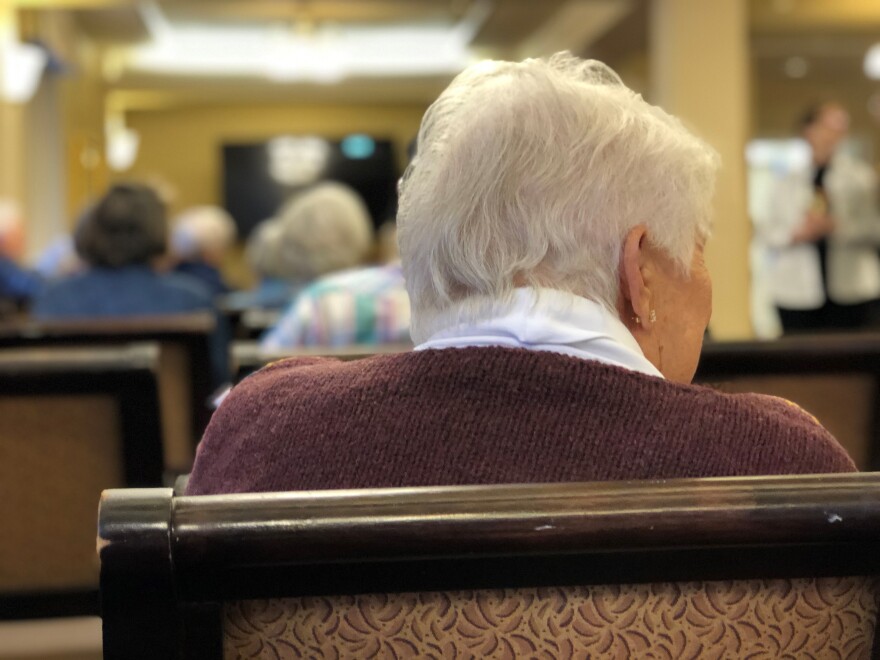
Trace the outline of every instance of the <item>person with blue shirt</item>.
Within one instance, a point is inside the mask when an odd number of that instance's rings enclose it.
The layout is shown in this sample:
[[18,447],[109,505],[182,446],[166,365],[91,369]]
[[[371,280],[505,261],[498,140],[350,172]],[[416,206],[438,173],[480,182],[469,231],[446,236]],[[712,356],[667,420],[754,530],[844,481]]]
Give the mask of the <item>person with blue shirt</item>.
[[237,231],[234,221],[224,209],[214,206],[201,206],[188,209],[178,216],[172,229],[170,245],[175,264],[173,270],[178,273],[186,274],[199,280],[208,288],[215,297],[230,293],[230,288],[224,280],[221,271],[221,267],[228,251],[235,242]]
[[29,301],[38,294],[43,284],[42,278],[36,273],[20,266],[18,261],[23,250],[23,238],[21,217],[17,204],[7,200],[0,200],[0,308],[14,308]]
[[[211,292],[199,281],[183,274],[158,272],[153,263],[165,253],[167,245],[166,207],[153,188],[135,183],[124,183],[115,185],[81,217],[74,235],[76,251],[89,266],[85,271],[61,279],[49,285],[35,298],[31,313],[37,319],[60,319],[165,315],[214,310]],[[219,385],[228,380],[228,343],[230,334],[223,318],[216,314],[218,324],[212,339],[212,364],[214,381]]]

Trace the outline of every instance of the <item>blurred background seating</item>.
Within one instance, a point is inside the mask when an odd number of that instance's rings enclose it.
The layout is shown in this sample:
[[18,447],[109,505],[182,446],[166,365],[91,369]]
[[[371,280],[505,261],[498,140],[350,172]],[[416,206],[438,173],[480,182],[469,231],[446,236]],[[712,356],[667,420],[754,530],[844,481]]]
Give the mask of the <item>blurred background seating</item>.
[[98,567],[94,559],[94,504],[101,491],[109,487],[148,487],[162,484],[163,452],[159,405],[159,346],[141,343],[109,348],[52,348],[0,349],[0,480],[0,516],[4,521],[4,533],[0,543],[0,619],[24,619],[29,617],[95,615],[98,611]]

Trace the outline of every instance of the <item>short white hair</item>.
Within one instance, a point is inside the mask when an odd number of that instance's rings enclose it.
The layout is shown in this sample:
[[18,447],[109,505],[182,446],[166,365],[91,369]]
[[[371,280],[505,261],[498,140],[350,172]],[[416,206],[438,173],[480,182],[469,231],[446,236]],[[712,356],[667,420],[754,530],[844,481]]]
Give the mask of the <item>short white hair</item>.
[[477,321],[489,304],[507,301],[516,286],[549,287],[591,298],[617,316],[618,269],[623,239],[631,228],[643,222],[653,243],[666,251],[687,273],[697,241],[710,233],[712,196],[719,159],[714,150],[683,127],[679,121],[626,87],[614,71],[600,62],[576,58],[569,53],[559,53],[547,59],[530,59],[520,63],[489,61],[472,66],[459,75],[425,113],[418,136],[416,154],[399,185],[398,239],[412,308],[412,337],[418,344],[440,329],[450,308],[459,310],[458,322]]
[[263,262],[260,270],[276,277],[293,281],[309,280],[328,273],[360,265],[373,246],[374,239],[372,222],[368,209],[359,194],[347,185],[334,182],[326,182],[317,185],[291,199],[280,211],[277,218],[269,221],[270,225],[261,228],[259,238],[255,243],[251,254]]
[[214,206],[198,206],[186,210],[177,217],[173,227],[171,239],[171,252],[180,259],[197,259],[206,254],[221,254],[232,246],[237,236],[237,230],[234,220],[224,209]]

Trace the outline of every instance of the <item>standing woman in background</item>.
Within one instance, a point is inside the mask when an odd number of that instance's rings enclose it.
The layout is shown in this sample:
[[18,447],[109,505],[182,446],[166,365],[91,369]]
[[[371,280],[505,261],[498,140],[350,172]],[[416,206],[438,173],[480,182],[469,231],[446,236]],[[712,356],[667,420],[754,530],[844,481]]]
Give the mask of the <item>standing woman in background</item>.
[[809,166],[789,173],[775,182],[767,212],[755,219],[759,237],[772,249],[768,284],[785,333],[827,330],[849,330],[862,328],[870,324],[872,307],[880,296],[880,260],[875,247],[880,243],[880,215],[877,208],[877,177],[869,165],[843,152],[839,148],[849,129],[849,115],[838,103],[824,103],[808,111],[802,121],[802,136],[808,144],[812,158]]

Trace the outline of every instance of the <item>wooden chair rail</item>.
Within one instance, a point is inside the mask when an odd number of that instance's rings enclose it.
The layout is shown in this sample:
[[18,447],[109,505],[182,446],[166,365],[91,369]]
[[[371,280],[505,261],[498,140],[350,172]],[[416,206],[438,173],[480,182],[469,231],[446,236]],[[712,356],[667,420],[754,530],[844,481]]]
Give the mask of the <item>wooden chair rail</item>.
[[[193,621],[218,603],[234,600],[311,595],[557,585],[620,584],[665,581],[880,574],[880,473],[599,483],[424,488],[180,497],[168,489],[107,491],[101,501],[99,532],[106,649],[145,631],[132,617],[147,616],[167,627],[169,649],[175,647],[183,630],[193,630]],[[133,600],[141,615],[131,614]]]
[[696,376],[697,382],[732,376],[785,373],[789,374],[848,371],[869,372],[880,375],[880,333],[855,333],[851,334],[823,334],[787,337],[771,341],[705,342]]
[[[855,476],[763,477],[581,484],[452,487],[188,497],[174,497],[174,553],[179,567],[191,564],[232,565],[238,562],[286,561],[317,563],[376,558],[411,558],[483,554],[496,556],[529,552],[553,553],[604,549],[739,544],[874,540],[880,537],[880,475],[860,474]],[[110,492],[105,500],[109,505],[118,494]]]

